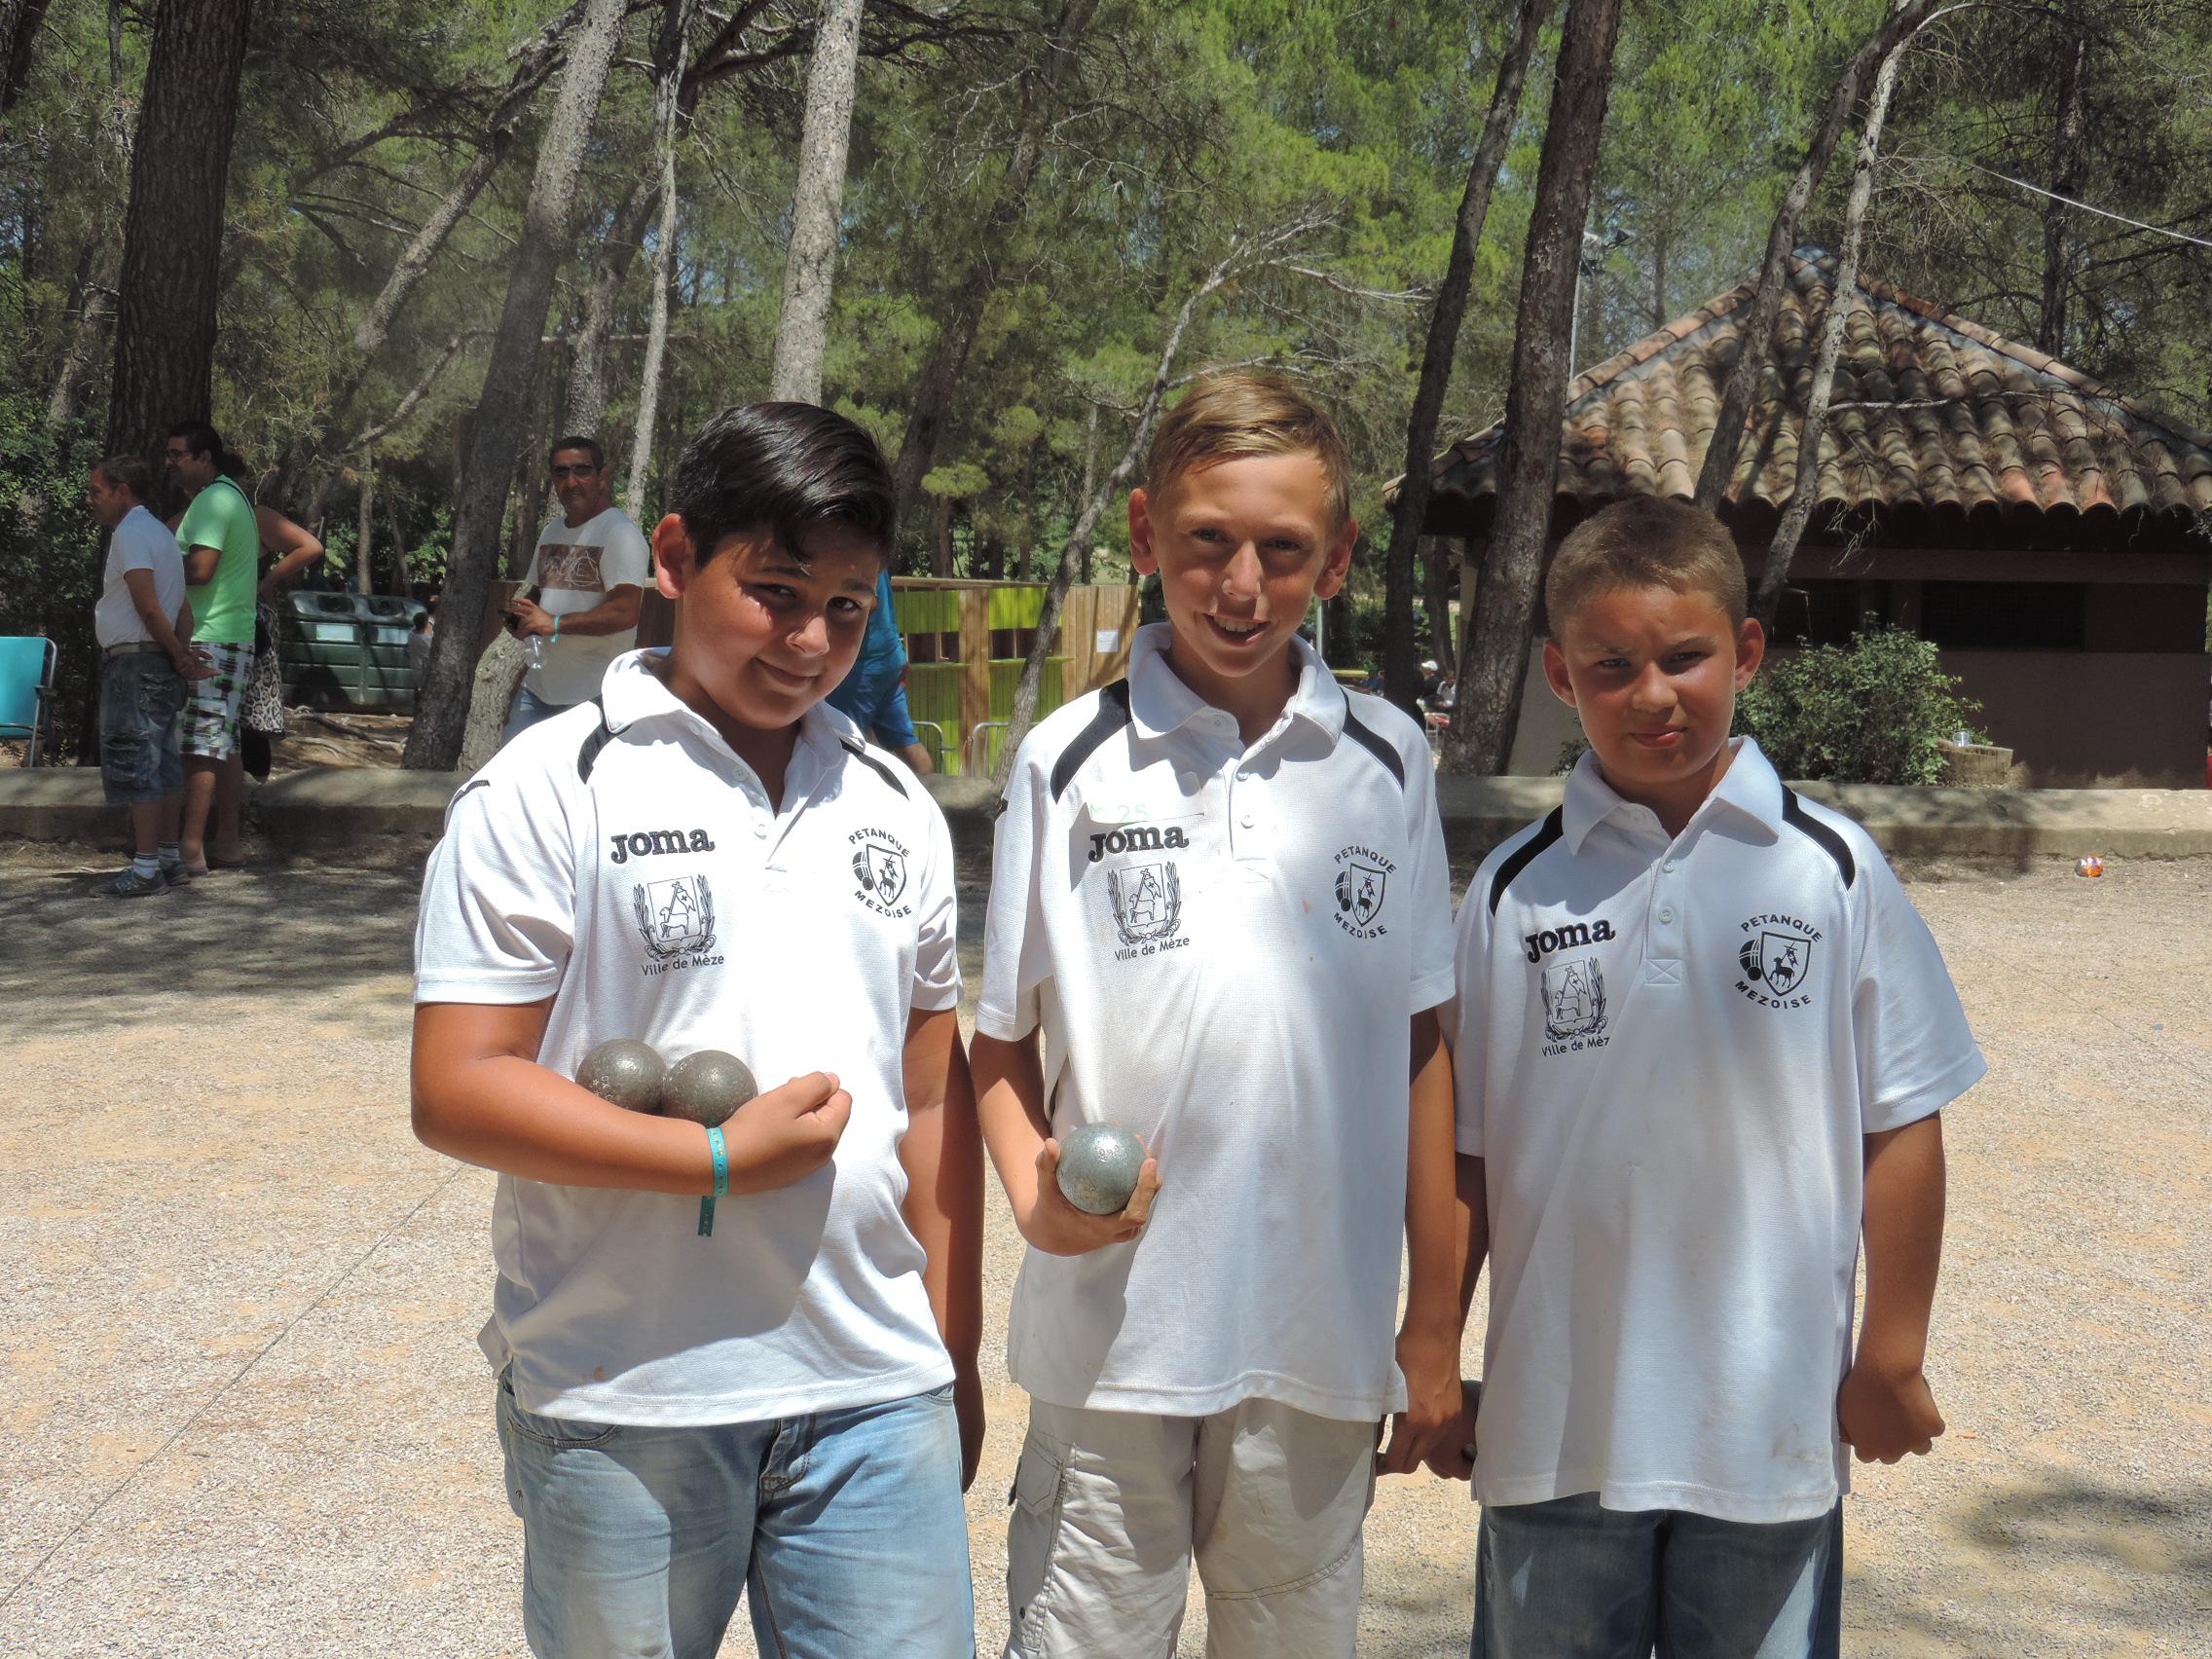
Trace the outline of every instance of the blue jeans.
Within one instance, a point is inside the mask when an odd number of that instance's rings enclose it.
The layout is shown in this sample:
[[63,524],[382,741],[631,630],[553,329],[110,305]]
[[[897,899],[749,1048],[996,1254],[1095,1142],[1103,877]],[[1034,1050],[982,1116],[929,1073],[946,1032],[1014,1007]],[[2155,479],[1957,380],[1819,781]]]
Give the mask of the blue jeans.
[[147,804],[181,793],[183,770],[174,724],[188,694],[188,683],[179,677],[166,653],[151,650],[107,656],[102,661],[99,710],[101,767],[104,798],[109,805]]
[[501,740],[502,745],[535,724],[565,713],[574,705],[557,705],[542,701],[525,685],[519,687]]
[[760,1653],[786,1659],[973,1659],[975,1643],[967,1529],[960,1487],[961,1454],[951,1387],[882,1404],[799,1418],[699,1427],[643,1427],[549,1419],[523,1411],[502,1375],[498,1415],[511,1505],[526,1525],[525,1633],[537,1659],[714,1659],[744,1588]]
[[1721,1521],[1683,1511],[1603,1510],[1595,1493],[1542,1502],[1485,1508],[1481,1522],[1471,1659],[1647,1659],[1655,1650],[1661,1659],[1834,1659],[1839,1650],[1842,1562],[1840,1504],[1827,1515],[1801,1522],[1751,1524]]

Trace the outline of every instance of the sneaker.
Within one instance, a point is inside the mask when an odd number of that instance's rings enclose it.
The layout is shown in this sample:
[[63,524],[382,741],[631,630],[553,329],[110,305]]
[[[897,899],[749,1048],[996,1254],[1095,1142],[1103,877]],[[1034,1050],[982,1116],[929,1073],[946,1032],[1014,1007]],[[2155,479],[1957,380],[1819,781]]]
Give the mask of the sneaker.
[[165,863],[161,867],[161,877],[168,887],[182,887],[187,885],[194,879],[192,871],[182,861],[172,863]]
[[139,897],[162,893],[167,889],[168,883],[159,874],[149,877],[140,875],[135,868],[127,866],[103,891],[117,897]]

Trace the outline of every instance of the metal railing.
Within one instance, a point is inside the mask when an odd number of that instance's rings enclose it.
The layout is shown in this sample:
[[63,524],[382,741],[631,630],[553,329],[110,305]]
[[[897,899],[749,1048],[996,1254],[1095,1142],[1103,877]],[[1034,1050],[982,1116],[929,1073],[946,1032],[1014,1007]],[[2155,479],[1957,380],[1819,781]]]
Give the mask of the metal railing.
[[947,737],[944,727],[940,722],[923,719],[910,719],[909,723],[915,731],[918,741],[924,742],[931,750],[933,766],[937,772],[943,773]]
[[962,747],[962,770],[968,776],[988,775],[990,755],[988,733],[993,730],[1006,731],[1011,723],[1006,720],[979,721],[971,729]]

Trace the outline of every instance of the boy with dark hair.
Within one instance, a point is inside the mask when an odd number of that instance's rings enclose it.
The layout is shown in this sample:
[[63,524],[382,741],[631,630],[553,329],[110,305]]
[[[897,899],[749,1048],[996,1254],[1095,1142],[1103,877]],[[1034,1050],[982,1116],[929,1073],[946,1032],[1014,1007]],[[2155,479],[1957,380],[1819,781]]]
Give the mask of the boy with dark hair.
[[[1160,576],[1168,619],[1136,634],[1128,678],[1052,714],[1018,751],[999,826],[975,1057],[987,1143],[1029,1248],[1014,1291],[1008,1364],[1032,1399],[1009,1536],[1012,1654],[1158,1655],[1174,1649],[1194,1557],[1207,1595],[1209,1655],[1317,1659],[1353,1652],[1381,1419],[1400,1413],[1382,1466],[1410,1473],[1458,1407],[1451,1223],[1450,1083],[1433,1011],[1450,993],[1449,879],[1427,745],[1413,721],[1384,702],[1344,692],[1295,630],[1343,582],[1358,528],[1347,511],[1349,462],[1329,417],[1279,378],[1236,375],[1202,380],[1161,424],[1129,513],[1135,568]],[[1056,1185],[1061,1135],[1098,1120],[1132,1128],[1154,1155],[1127,1208],[1116,1216],[1079,1211]],[[1411,1241],[1410,1299],[1393,1351],[1401,1248]]]
[[[419,931],[413,1121],[426,1145],[501,1172],[493,1233],[499,1276],[483,1345],[496,1369],[509,1499],[526,1525],[525,1628],[540,1659],[714,1655],[743,1588],[762,1652],[837,1659],[859,1652],[948,1659],[974,1651],[963,1490],[979,1449],[980,1154],[959,1028],[952,846],[930,796],[820,701],[857,653],[894,530],[892,483],[874,443],[849,421],[807,405],[766,403],[723,412],[685,451],[654,540],[661,591],[682,605],[673,647],[617,657],[593,699],[520,735],[458,794],[427,870]],[[618,1109],[570,1081],[590,1050],[609,1038],[644,1039],[671,1063],[705,1049],[734,1051],[769,1088],[719,1127]]]
[[[1694,507],[1640,498],[1604,510],[1566,538],[1547,577],[1546,677],[1590,739],[1559,809],[1490,855],[1462,901],[1453,1043],[1466,1243],[1462,1308],[1487,1256],[1493,1276],[1480,1416],[1442,1440],[1438,1471],[1465,1476],[1467,1443],[1482,1518],[1473,1652],[1481,1659],[1641,1659],[1657,1650],[1688,1659],[1795,1659],[1838,1650],[1845,1448],[1885,1462],[1927,1452],[1943,1428],[1923,1371],[1944,1209],[1940,1110],[1985,1072],[1938,950],[1875,845],[1856,824],[1788,791],[1751,739],[1728,737],[1735,697],[1760,666],[1764,634],[1747,614],[1744,567],[1725,526]],[[1853,1352],[1854,1272],[1863,1236],[1867,1296]]]

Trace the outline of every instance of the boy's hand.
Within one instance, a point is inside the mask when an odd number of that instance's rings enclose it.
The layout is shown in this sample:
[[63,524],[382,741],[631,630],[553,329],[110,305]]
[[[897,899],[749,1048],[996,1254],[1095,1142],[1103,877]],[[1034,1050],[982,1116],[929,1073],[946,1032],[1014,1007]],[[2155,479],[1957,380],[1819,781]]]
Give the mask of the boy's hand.
[[797,1078],[759,1095],[739,1110],[722,1125],[732,1193],[767,1191],[789,1186],[815,1173],[830,1161],[851,1114],[852,1098],[834,1074],[819,1072]]
[[1124,1210],[1117,1215],[1094,1215],[1073,1206],[1061,1192],[1056,1179],[1059,1146],[1056,1138],[1047,1138],[1035,1161],[1038,1178],[1037,1198],[1025,1216],[1017,1216],[1024,1238],[1037,1248],[1055,1255],[1080,1255],[1110,1244],[1132,1240],[1142,1231],[1161,1184],[1157,1161],[1147,1158],[1141,1168],[1138,1183]]
[[1408,1410],[1392,1416],[1389,1440],[1377,1458],[1379,1474],[1410,1474],[1438,1455],[1445,1433],[1456,1420],[1462,1409],[1456,1333],[1416,1333],[1410,1330],[1399,1333],[1395,1353],[1408,1389]]
[[973,1361],[955,1360],[954,1400],[962,1452],[962,1491],[967,1493],[976,1478],[986,1430],[985,1401],[978,1369]]
[[1907,1455],[1928,1455],[1946,1426],[1922,1370],[1917,1366],[1886,1373],[1862,1358],[1851,1369],[1839,1390],[1837,1412],[1841,1435],[1861,1460],[1894,1464]]
[[1472,1480],[1477,1440],[1477,1418],[1481,1389],[1480,1381],[1463,1381],[1459,1382],[1460,1408],[1433,1439],[1431,1451],[1424,1461],[1432,1473],[1444,1479]]

